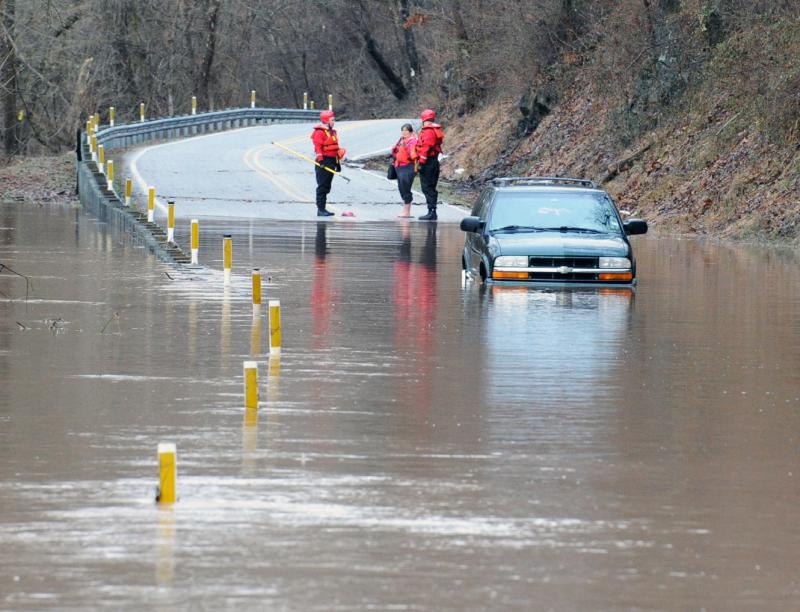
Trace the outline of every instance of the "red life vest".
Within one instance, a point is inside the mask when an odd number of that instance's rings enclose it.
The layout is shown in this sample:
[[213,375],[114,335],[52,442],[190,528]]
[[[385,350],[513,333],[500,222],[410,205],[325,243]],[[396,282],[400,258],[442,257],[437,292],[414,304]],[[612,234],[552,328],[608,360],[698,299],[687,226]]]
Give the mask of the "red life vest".
[[394,165],[397,167],[412,164],[417,158],[416,148],[417,140],[414,136],[411,136],[407,139],[401,137],[393,148],[392,153],[394,157]]
[[314,144],[315,152],[317,156],[330,157],[338,158],[339,146],[336,130],[327,125],[322,124],[318,124],[314,126],[311,138]]
[[429,123],[422,126],[417,147],[419,152],[420,160],[424,162],[428,157],[436,157],[441,151],[441,146],[444,139],[444,134],[441,125],[433,123]]

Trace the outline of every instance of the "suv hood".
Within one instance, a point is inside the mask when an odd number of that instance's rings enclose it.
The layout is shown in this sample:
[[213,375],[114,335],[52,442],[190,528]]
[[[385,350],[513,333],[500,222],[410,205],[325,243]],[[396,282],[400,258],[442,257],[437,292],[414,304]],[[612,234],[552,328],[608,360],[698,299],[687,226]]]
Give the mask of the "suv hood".
[[532,232],[530,233],[498,234],[490,236],[488,247],[498,255],[519,255],[559,257],[568,256],[582,256],[595,257],[606,256],[627,257],[629,253],[629,245],[620,235],[602,235],[553,232]]

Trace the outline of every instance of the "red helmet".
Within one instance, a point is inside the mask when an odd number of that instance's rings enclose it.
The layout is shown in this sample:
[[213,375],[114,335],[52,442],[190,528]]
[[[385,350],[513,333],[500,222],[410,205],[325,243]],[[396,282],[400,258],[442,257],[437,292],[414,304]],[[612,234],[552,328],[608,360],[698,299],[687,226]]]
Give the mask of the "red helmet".
[[434,120],[435,118],[435,113],[436,112],[431,109],[426,109],[421,112],[421,120],[423,121]]
[[323,123],[328,124],[330,120],[334,118],[334,112],[330,110],[325,110],[320,113],[320,121]]

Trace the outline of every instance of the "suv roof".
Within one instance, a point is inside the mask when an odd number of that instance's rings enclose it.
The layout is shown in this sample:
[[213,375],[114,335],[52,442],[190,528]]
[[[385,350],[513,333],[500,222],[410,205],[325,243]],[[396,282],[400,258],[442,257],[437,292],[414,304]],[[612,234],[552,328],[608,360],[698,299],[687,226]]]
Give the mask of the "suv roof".
[[589,189],[597,189],[597,185],[592,180],[564,177],[505,177],[492,179],[491,184],[496,187],[533,186],[554,186],[577,187]]

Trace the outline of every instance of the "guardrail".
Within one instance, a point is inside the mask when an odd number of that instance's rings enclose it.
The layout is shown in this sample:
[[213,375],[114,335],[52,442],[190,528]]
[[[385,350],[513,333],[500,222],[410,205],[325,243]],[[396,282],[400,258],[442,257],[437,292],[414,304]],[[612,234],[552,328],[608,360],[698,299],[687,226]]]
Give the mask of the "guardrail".
[[278,123],[316,121],[320,111],[312,110],[292,109],[240,108],[149,120],[97,129],[94,133],[98,144],[103,144],[105,149],[135,146],[151,140],[176,138],[237,128]]

